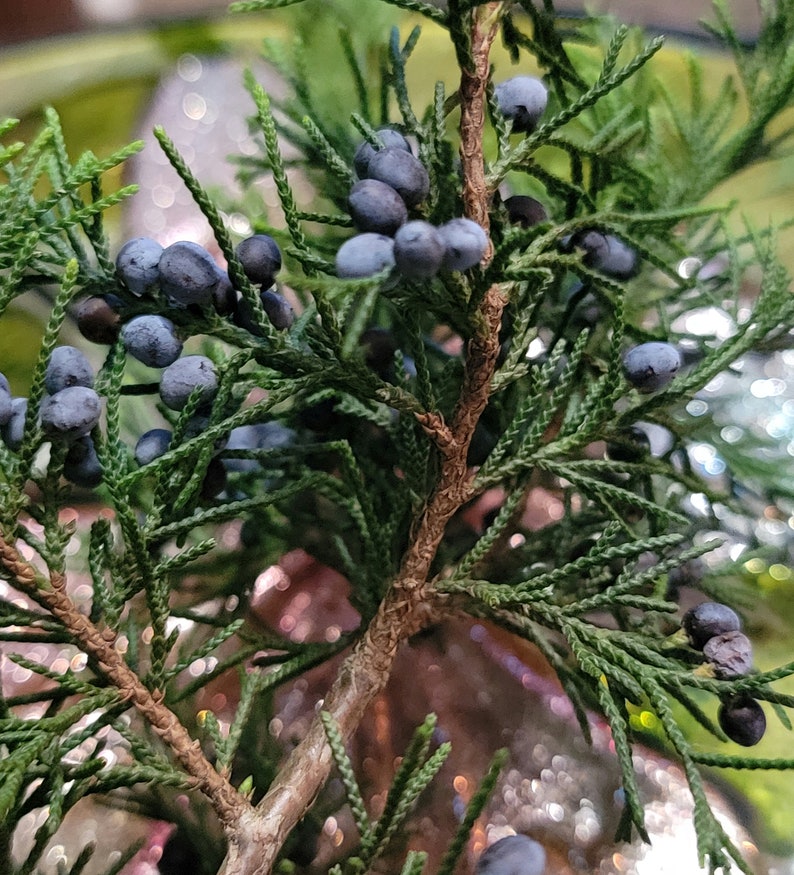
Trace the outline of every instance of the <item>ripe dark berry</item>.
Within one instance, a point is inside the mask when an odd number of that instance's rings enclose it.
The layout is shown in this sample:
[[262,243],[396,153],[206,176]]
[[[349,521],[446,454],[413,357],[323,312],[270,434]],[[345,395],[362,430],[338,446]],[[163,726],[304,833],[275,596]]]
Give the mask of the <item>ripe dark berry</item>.
[[571,242],[585,250],[582,263],[602,273],[617,279],[629,279],[637,274],[639,267],[639,260],[636,251],[615,236],[595,231],[588,231],[574,237]]
[[337,252],[336,259],[336,266],[337,276],[348,279],[369,277],[395,265],[393,239],[384,235],[371,233],[363,233],[355,236],[344,242]]
[[50,356],[45,373],[45,387],[47,392],[52,395],[69,386],[76,386],[93,387],[94,371],[85,355],[75,347],[65,345],[55,347]]
[[710,602],[705,602],[692,608],[685,613],[682,619],[682,625],[688,636],[693,647],[702,650],[707,641],[715,636],[729,632],[740,631],[741,623],[739,616],[728,606],[720,603]]
[[402,198],[390,185],[375,179],[363,179],[353,185],[348,198],[348,206],[350,214],[357,229],[366,232],[372,232],[391,236],[407,221],[408,215],[407,208]]
[[623,359],[623,367],[626,378],[642,393],[651,393],[666,386],[674,377],[680,368],[682,361],[680,353],[676,347],[668,343],[660,342],[647,342],[633,348],[626,353]]
[[164,370],[161,378],[160,395],[165,405],[173,410],[182,410],[195,388],[200,390],[200,406],[206,405],[214,398],[218,390],[218,379],[214,364],[209,358],[201,355],[190,355],[178,359]]
[[163,368],[171,364],[178,359],[182,352],[183,344],[177,336],[174,324],[168,319],[160,315],[146,314],[134,318],[122,327],[122,338],[127,352],[139,361],[150,367]]
[[373,327],[363,332],[359,340],[359,344],[363,351],[367,366],[377,373],[382,379],[387,380],[393,377],[395,353],[397,349],[397,344],[392,333],[388,329]]
[[253,282],[262,285],[267,288],[273,284],[275,277],[282,265],[282,258],[280,249],[273,238],[265,234],[256,234],[241,241],[236,250],[236,254],[247,277]]
[[17,397],[11,399],[11,414],[7,422],[0,427],[0,434],[7,447],[12,450],[16,450],[20,448],[22,442],[27,411],[28,401],[26,397]]
[[[377,151],[369,142],[365,141],[357,147],[354,157],[354,165],[356,172],[360,179],[365,178],[368,174],[369,163]],[[391,128],[382,128],[377,131],[378,138],[384,147],[400,149],[409,153],[412,151],[409,143],[401,133]]]
[[169,448],[172,437],[172,432],[165,429],[156,428],[145,432],[138,440],[135,447],[134,453],[136,461],[140,466],[146,465],[165,454]]
[[227,471],[222,461],[217,457],[212,457],[209,461],[200,491],[201,498],[206,499],[211,499],[216,497],[226,489],[227,479]]
[[513,835],[500,839],[486,849],[479,859],[475,868],[475,875],[543,875],[546,869],[546,854],[542,844],[524,835]]
[[407,223],[400,228],[394,237],[394,257],[397,268],[402,275],[410,279],[426,279],[435,275],[442,265],[445,249],[443,239],[434,226],[422,220],[416,220]]
[[237,293],[227,273],[219,268],[218,271],[219,278],[218,283],[213,291],[213,303],[216,311],[219,315],[224,316],[232,315],[236,312],[238,299],[237,298]]
[[63,474],[66,479],[78,486],[89,488],[94,488],[102,482],[102,469],[93,440],[90,435],[85,435],[70,445],[64,463]]
[[752,645],[750,639],[743,633],[739,631],[730,631],[711,637],[703,646],[703,655],[711,665],[717,678],[726,680],[746,676],[752,671],[753,665]]
[[78,328],[83,337],[93,343],[111,345],[115,342],[119,334],[121,318],[120,313],[122,303],[120,299],[113,295],[102,295],[88,298],[79,304],[75,313]]
[[757,744],[762,738],[766,729],[766,718],[763,710],[757,701],[746,695],[740,695],[721,704],[718,713],[718,721],[721,728],[730,739],[736,743],[748,747]]
[[367,177],[378,180],[394,188],[408,207],[414,207],[423,201],[429,193],[429,177],[427,171],[420,161],[410,153],[398,148],[385,148],[374,155],[368,164]]
[[295,318],[294,310],[288,300],[283,296],[271,289],[261,293],[261,299],[263,308],[271,324],[278,330],[288,330],[292,325]]
[[534,226],[548,219],[547,211],[541,202],[529,196],[517,195],[507,198],[504,202],[508,215],[508,219],[511,223],[520,225],[525,228]]
[[639,462],[650,453],[650,440],[647,433],[641,428],[637,426],[632,426],[622,431],[614,440],[608,442],[606,446],[606,455],[611,460],[625,462]]
[[231,430],[225,448],[223,461],[227,471],[252,471],[259,467],[259,462],[252,459],[245,459],[235,458],[235,451],[244,450],[270,450],[285,449],[292,445],[296,437],[295,432],[276,421],[265,422],[236,427]]
[[512,131],[517,132],[529,133],[534,130],[547,105],[548,95],[546,87],[539,79],[529,76],[517,76],[499,83],[495,87],[494,94],[500,111],[507,119],[512,120]]
[[74,440],[87,434],[98,424],[101,413],[101,403],[99,395],[92,389],[84,386],[71,386],[63,389],[43,400],[40,407],[40,417],[42,428],[48,437]]
[[140,296],[157,291],[160,277],[159,262],[163,252],[163,247],[154,240],[147,237],[140,237],[129,240],[123,245],[116,258],[116,269],[117,275],[128,289],[136,296]]
[[191,305],[208,306],[212,305],[214,291],[220,279],[217,265],[208,251],[198,244],[191,241],[179,241],[165,248],[159,261],[160,283],[161,290],[175,305],[185,307]]
[[464,218],[460,218],[449,221],[437,229],[445,248],[443,259],[443,266],[448,269],[462,271],[473,267],[479,264],[485,253],[488,245],[487,235],[481,226],[472,220]]

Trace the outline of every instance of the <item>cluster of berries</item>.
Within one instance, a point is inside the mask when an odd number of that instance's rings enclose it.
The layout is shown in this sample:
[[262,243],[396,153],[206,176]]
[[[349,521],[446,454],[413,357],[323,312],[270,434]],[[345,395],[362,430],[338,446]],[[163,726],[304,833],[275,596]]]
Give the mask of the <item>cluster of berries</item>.
[[428,196],[430,183],[427,169],[414,155],[408,141],[396,129],[384,128],[376,132],[382,148],[376,149],[368,142],[361,143],[354,155],[354,166],[359,179],[351,188],[348,198],[348,210],[359,233],[342,244],[336,255],[336,273],[341,278],[360,278],[372,276],[388,269],[395,269],[401,276],[411,280],[430,279],[441,269],[464,271],[479,263],[487,250],[487,236],[477,223],[465,218],[454,219],[438,227],[420,219],[409,220],[409,209],[417,206]]
[[[94,371],[84,354],[73,346],[58,346],[53,349],[46,368],[44,382],[46,393],[39,407],[38,420],[44,435],[54,442],[64,442],[67,447],[64,465],[64,476],[80,485],[95,486],[101,481],[102,473],[90,432],[98,424],[102,409],[100,396],[94,389]],[[21,446],[28,409],[28,399],[24,397],[12,397],[7,379],[0,373],[0,433],[8,449],[17,450]]]
[[[730,680],[748,675],[753,669],[752,645],[749,639],[741,630],[741,621],[737,613],[723,603],[705,602],[687,611],[683,616],[682,625],[693,647],[702,651],[717,679]],[[721,704],[718,715],[719,724],[729,738],[740,745],[749,746],[757,744],[763,736],[766,728],[766,720],[763,710],[757,701],[745,694],[732,697]]]

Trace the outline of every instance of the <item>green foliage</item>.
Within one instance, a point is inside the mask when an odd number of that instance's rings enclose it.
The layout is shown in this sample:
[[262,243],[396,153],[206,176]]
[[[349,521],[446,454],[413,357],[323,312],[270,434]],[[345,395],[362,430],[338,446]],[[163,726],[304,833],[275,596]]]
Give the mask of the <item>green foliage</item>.
[[[174,793],[196,784],[155,730],[137,716],[70,613],[52,611],[46,598],[63,576],[90,581],[91,601],[79,606],[158,702],[165,702],[211,758],[218,773],[258,802],[276,779],[282,751],[269,732],[278,714],[276,690],[359,641],[394,585],[444,471],[443,427],[455,422],[469,387],[469,352],[484,335],[483,305],[494,286],[504,299],[502,351],[479,427],[488,449],[472,467],[466,502],[498,487],[505,499],[480,535],[447,525],[424,587],[458,612],[490,620],[538,647],[559,677],[588,735],[586,709],[598,709],[609,722],[626,795],[619,838],[647,837],[642,790],[634,773],[629,704],[655,713],[667,748],[681,762],[693,795],[700,858],[711,870],[748,867],[712,812],[704,791],[704,768],[791,769],[791,760],[697,751],[676,719],[678,705],[722,744],[712,705],[742,691],[786,714],[794,700],[774,686],[794,673],[794,665],[724,681],[694,668],[702,658],[675,635],[677,606],[666,586],[669,573],[717,546],[709,537],[722,510],[750,518],[755,511],[736,487],[747,483],[770,504],[792,499],[792,484],[738,453],[727,491],[703,481],[689,463],[688,449],[717,430],[713,416],[687,417],[685,404],[746,354],[776,349],[794,325],[790,278],[776,256],[774,228],[731,235],[723,208],[703,208],[702,199],[752,163],[780,155],[791,134],[769,131],[794,94],[794,15],[789,1],[768,6],[757,48],[741,45],[720,2],[712,31],[735,56],[737,75],[708,99],[697,59],[689,61],[690,103],[684,107],[653,71],[663,41],[591,18],[571,32],[552,12],[527,2],[497,19],[511,58],[541,67],[550,88],[549,108],[537,130],[519,138],[499,116],[490,82],[485,99],[494,131],[483,139],[494,259],[465,273],[442,272],[428,282],[336,278],[332,258],[352,225],[345,212],[355,146],[387,121],[413,137],[431,179],[431,194],[415,214],[438,224],[462,215],[465,201],[455,157],[460,96],[455,82],[438,82],[430,107],[415,107],[407,79],[420,29],[365,46],[351,27],[338,32],[342,72],[351,82],[350,118],[327,118],[306,74],[304,47],[268,43],[268,54],[292,89],[278,102],[250,75],[245,78],[261,154],[239,163],[243,182],[270,173],[279,198],[280,214],[252,216],[255,226],[276,236],[286,255],[282,282],[295,293],[301,312],[288,332],[273,327],[239,261],[221,212],[161,127],[155,138],[213,228],[233,285],[253,314],[248,329],[207,308],[168,309],[183,336],[201,336],[221,376],[212,408],[200,411],[197,391],[180,413],[149,405],[174,431],[169,451],[141,468],[132,459],[126,414],[131,397],[157,391],[136,377],[120,340],[107,350],[95,385],[105,400],[104,422],[91,433],[104,474],[92,497],[109,513],[75,524],[61,511],[86,497],[62,478],[67,446],[45,438],[37,418],[47,363],[78,296],[114,294],[128,317],[169,308],[162,296],[134,297],[117,277],[101,215],[134,192],[134,185],[105,194],[102,177],[141,148],[137,142],[102,160],[88,152],[72,163],[54,111],[33,142],[0,145],[0,317],[37,289],[48,295],[49,313],[32,377],[20,446],[0,443],[0,535],[32,559],[30,582],[8,560],[0,611],[7,657],[42,679],[40,690],[0,697],[0,859],[14,875],[31,872],[68,812],[82,797],[127,791],[151,814],[181,822]],[[395,773],[379,818],[372,814],[333,713],[320,716],[359,836],[358,847],[331,872],[363,873],[392,853],[411,812],[449,754],[448,742],[433,748],[434,715],[419,726]],[[346,576],[360,629],[317,643],[268,629],[256,613],[255,582],[262,569],[299,548]],[[734,323],[730,336],[697,340],[696,360],[660,392],[642,395],[627,383],[620,363],[627,346],[649,340],[686,343],[686,316],[706,307],[721,308]],[[585,263],[576,235],[588,230],[619,236],[640,255],[640,275],[620,281]],[[451,2],[447,11],[416,0],[392,2],[447,31],[460,64],[471,60],[470,22],[484,4]],[[506,755],[500,752],[470,803],[439,871],[451,875],[498,779]],[[639,421],[666,430],[670,445],[661,455],[640,452],[628,460],[602,451]],[[542,196],[549,218],[528,229],[511,224],[499,193],[505,187]],[[86,655],[82,667],[58,673],[24,656],[29,642],[67,644]],[[275,423],[290,437],[277,447],[225,449],[232,428]],[[321,190],[311,212],[298,209],[283,143],[299,149],[301,166]],[[26,813],[48,808],[27,861],[10,860],[12,833]],[[564,513],[532,530],[520,521],[528,499],[540,487],[552,494]],[[228,721],[203,704],[209,684],[239,673],[239,689]],[[388,330],[396,348],[392,362],[376,370],[367,364],[365,332],[373,325]],[[676,263],[695,252],[701,264],[723,255],[728,267],[715,278],[676,270]],[[202,490],[211,463],[230,462],[225,490],[211,498]],[[109,733],[123,745],[127,759],[111,766],[101,755]],[[289,7],[295,0],[232,3],[233,12]],[[760,276],[750,313],[740,290],[753,272]],[[401,872],[422,873],[427,857],[411,850]],[[94,852],[86,847],[67,871],[81,873]],[[708,514],[692,514],[686,499],[701,494]],[[227,535],[241,525],[254,535],[245,543]],[[206,831],[210,860],[219,855],[214,833]],[[702,588],[719,594],[720,577],[713,575]],[[324,795],[317,810],[340,803]],[[0,125],[4,143],[16,125]],[[583,312],[588,297],[598,317]]]

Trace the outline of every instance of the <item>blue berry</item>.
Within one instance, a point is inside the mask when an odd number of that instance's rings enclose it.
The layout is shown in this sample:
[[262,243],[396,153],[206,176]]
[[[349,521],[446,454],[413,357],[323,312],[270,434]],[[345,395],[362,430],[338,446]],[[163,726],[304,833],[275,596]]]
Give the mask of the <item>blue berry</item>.
[[[369,142],[365,141],[357,147],[354,157],[354,165],[357,175],[362,179],[368,176],[368,169],[370,161],[377,151]],[[377,131],[378,138],[384,147],[400,149],[409,153],[412,151],[409,143],[401,133],[391,128],[382,128]]]
[[739,616],[728,606],[720,603],[712,602],[704,602],[692,608],[685,613],[682,619],[682,625],[688,636],[693,647],[701,650],[710,638],[729,632],[740,631],[741,623]]
[[666,386],[674,377],[680,368],[682,363],[681,354],[675,346],[664,342],[647,342],[633,348],[627,352],[623,359],[623,368],[627,379],[642,393],[651,393]]
[[87,434],[98,424],[101,413],[101,403],[99,395],[91,388],[80,386],[72,386],[63,389],[43,400],[39,411],[42,428],[48,437],[74,440]]
[[364,179],[354,184],[348,198],[348,207],[355,226],[361,231],[392,235],[407,221],[408,216],[407,207],[401,197],[390,185],[375,179]]
[[746,635],[739,631],[729,631],[709,638],[703,646],[703,655],[711,665],[717,678],[726,680],[746,676],[752,671],[753,665],[752,643]]
[[236,250],[236,254],[247,277],[253,282],[268,287],[272,285],[276,275],[281,268],[282,262],[281,252],[275,240],[267,234],[256,234],[241,241]]
[[93,387],[94,371],[85,355],[78,349],[72,346],[65,345],[55,347],[50,356],[44,378],[46,391],[52,395],[69,386],[76,386]]
[[397,268],[404,277],[411,279],[426,279],[435,275],[441,267],[445,252],[444,241],[438,230],[432,225],[422,220],[414,220],[403,225],[394,237],[394,257]]
[[271,324],[278,330],[288,330],[292,325],[295,318],[294,310],[286,298],[273,290],[268,290],[261,293],[261,299],[263,308]]
[[512,121],[512,130],[516,132],[529,133],[534,130],[547,105],[548,95],[546,87],[538,78],[530,76],[517,76],[497,84],[494,91],[499,110],[505,118]]
[[137,464],[143,466],[148,464],[166,453],[169,449],[172,437],[172,432],[168,430],[159,428],[155,428],[144,433],[138,440],[135,447],[134,454]]
[[85,435],[70,445],[64,463],[63,474],[66,479],[78,486],[86,488],[94,488],[102,482],[102,467],[93,441],[90,435]]
[[90,297],[82,302],[76,309],[76,320],[79,331],[86,339],[93,343],[111,345],[117,340],[120,328],[122,303],[120,299],[114,295],[109,294]]
[[6,423],[4,423],[0,429],[0,433],[4,442],[9,449],[16,450],[20,448],[22,442],[27,411],[28,401],[26,397],[17,397],[11,399],[11,414]]
[[748,747],[757,744],[762,738],[766,729],[766,720],[764,712],[758,702],[745,694],[741,694],[722,703],[718,712],[718,721],[721,728],[730,739],[736,743]]
[[378,180],[394,188],[408,207],[414,207],[423,201],[429,193],[429,176],[426,169],[418,159],[410,153],[398,148],[385,148],[374,155],[368,164],[367,177]]
[[8,381],[4,374],[0,373],[0,426],[6,425],[11,418],[13,410],[13,401]]
[[639,267],[639,261],[636,251],[614,235],[606,234],[596,231],[588,231],[582,234],[574,236],[571,241],[585,250],[585,254],[582,260],[585,265],[608,276],[623,280],[629,279],[637,274]]
[[139,237],[127,241],[120,250],[116,259],[116,269],[117,275],[128,289],[136,296],[140,296],[157,291],[160,279],[159,262],[163,252],[163,247],[155,241],[147,237]]
[[175,305],[184,307],[191,305],[208,306],[212,305],[214,291],[220,279],[217,265],[208,251],[198,244],[191,241],[179,241],[165,248],[159,261],[160,283],[161,290]]
[[160,386],[160,396],[166,406],[174,410],[182,410],[195,388],[200,390],[200,407],[212,401],[218,390],[218,379],[214,364],[209,358],[199,355],[190,355],[178,359],[163,371]]
[[177,336],[174,324],[168,318],[158,315],[146,314],[133,318],[122,327],[122,337],[125,348],[129,354],[147,366],[159,368],[166,367],[178,359],[182,352],[183,344]]
[[479,859],[475,868],[475,875],[543,875],[546,869],[546,854],[542,844],[524,835],[515,835],[502,838],[486,849]]
[[259,463],[252,459],[242,459],[234,457],[235,451],[244,450],[269,450],[286,449],[294,443],[296,435],[294,431],[276,421],[271,421],[264,423],[257,423],[237,427],[231,430],[224,453],[224,463],[228,471],[251,471],[259,467]]
[[388,236],[368,232],[354,236],[343,243],[336,254],[336,272],[339,277],[348,279],[369,277],[389,268],[393,268],[395,264],[394,251],[394,241]]
[[227,273],[218,268],[218,283],[213,291],[213,302],[216,312],[222,316],[228,316],[232,315],[236,312],[238,302],[237,293]]
[[465,218],[458,218],[450,221],[439,227],[438,231],[445,248],[443,259],[443,266],[449,269],[461,271],[466,270],[480,263],[487,249],[488,243],[487,235],[481,226],[472,220]]

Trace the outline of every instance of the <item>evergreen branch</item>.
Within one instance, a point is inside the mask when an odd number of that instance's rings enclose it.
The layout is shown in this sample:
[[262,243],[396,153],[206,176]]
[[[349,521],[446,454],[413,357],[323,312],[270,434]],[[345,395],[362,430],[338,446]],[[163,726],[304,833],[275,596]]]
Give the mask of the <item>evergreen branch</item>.
[[321,711],[320,716],[325,730],[335,763],[345,789],[345,793],[357,828],[361,837],[362,845],[366,848],[372,840],[372,829],[369,818],[353,769],[351,761],[344,748],[344,743],[339,729],[330,713],[326,711]]
[[106,635],[78,610],[67,594],[64,576],[54,571],[48,581],[42,580],[32,565],[26,562],[4,536],[0,536],[0,560],[12,577],[15,585],[24,592],[35,595],[63,624],[80,646],[99,666],[105,678],[125,696],[151,726],[154,731],[171,750],[186,772],[197,780],[198,786],[208,797],[222,823],[231,831],[249,807],[228,782],[217,773],[173,713],[146,688],[134,672],[129,668],[113,645],[115,634]]
[[494,790],[499,776],[508,759],[508,749],[501,749],[495,753],[491,761],[488,771],[468,803],[465,813],[448,848],[443,857],[437,875],[452,875],[459,859],[464,849],[470,833],[476,821],[481,815]]

